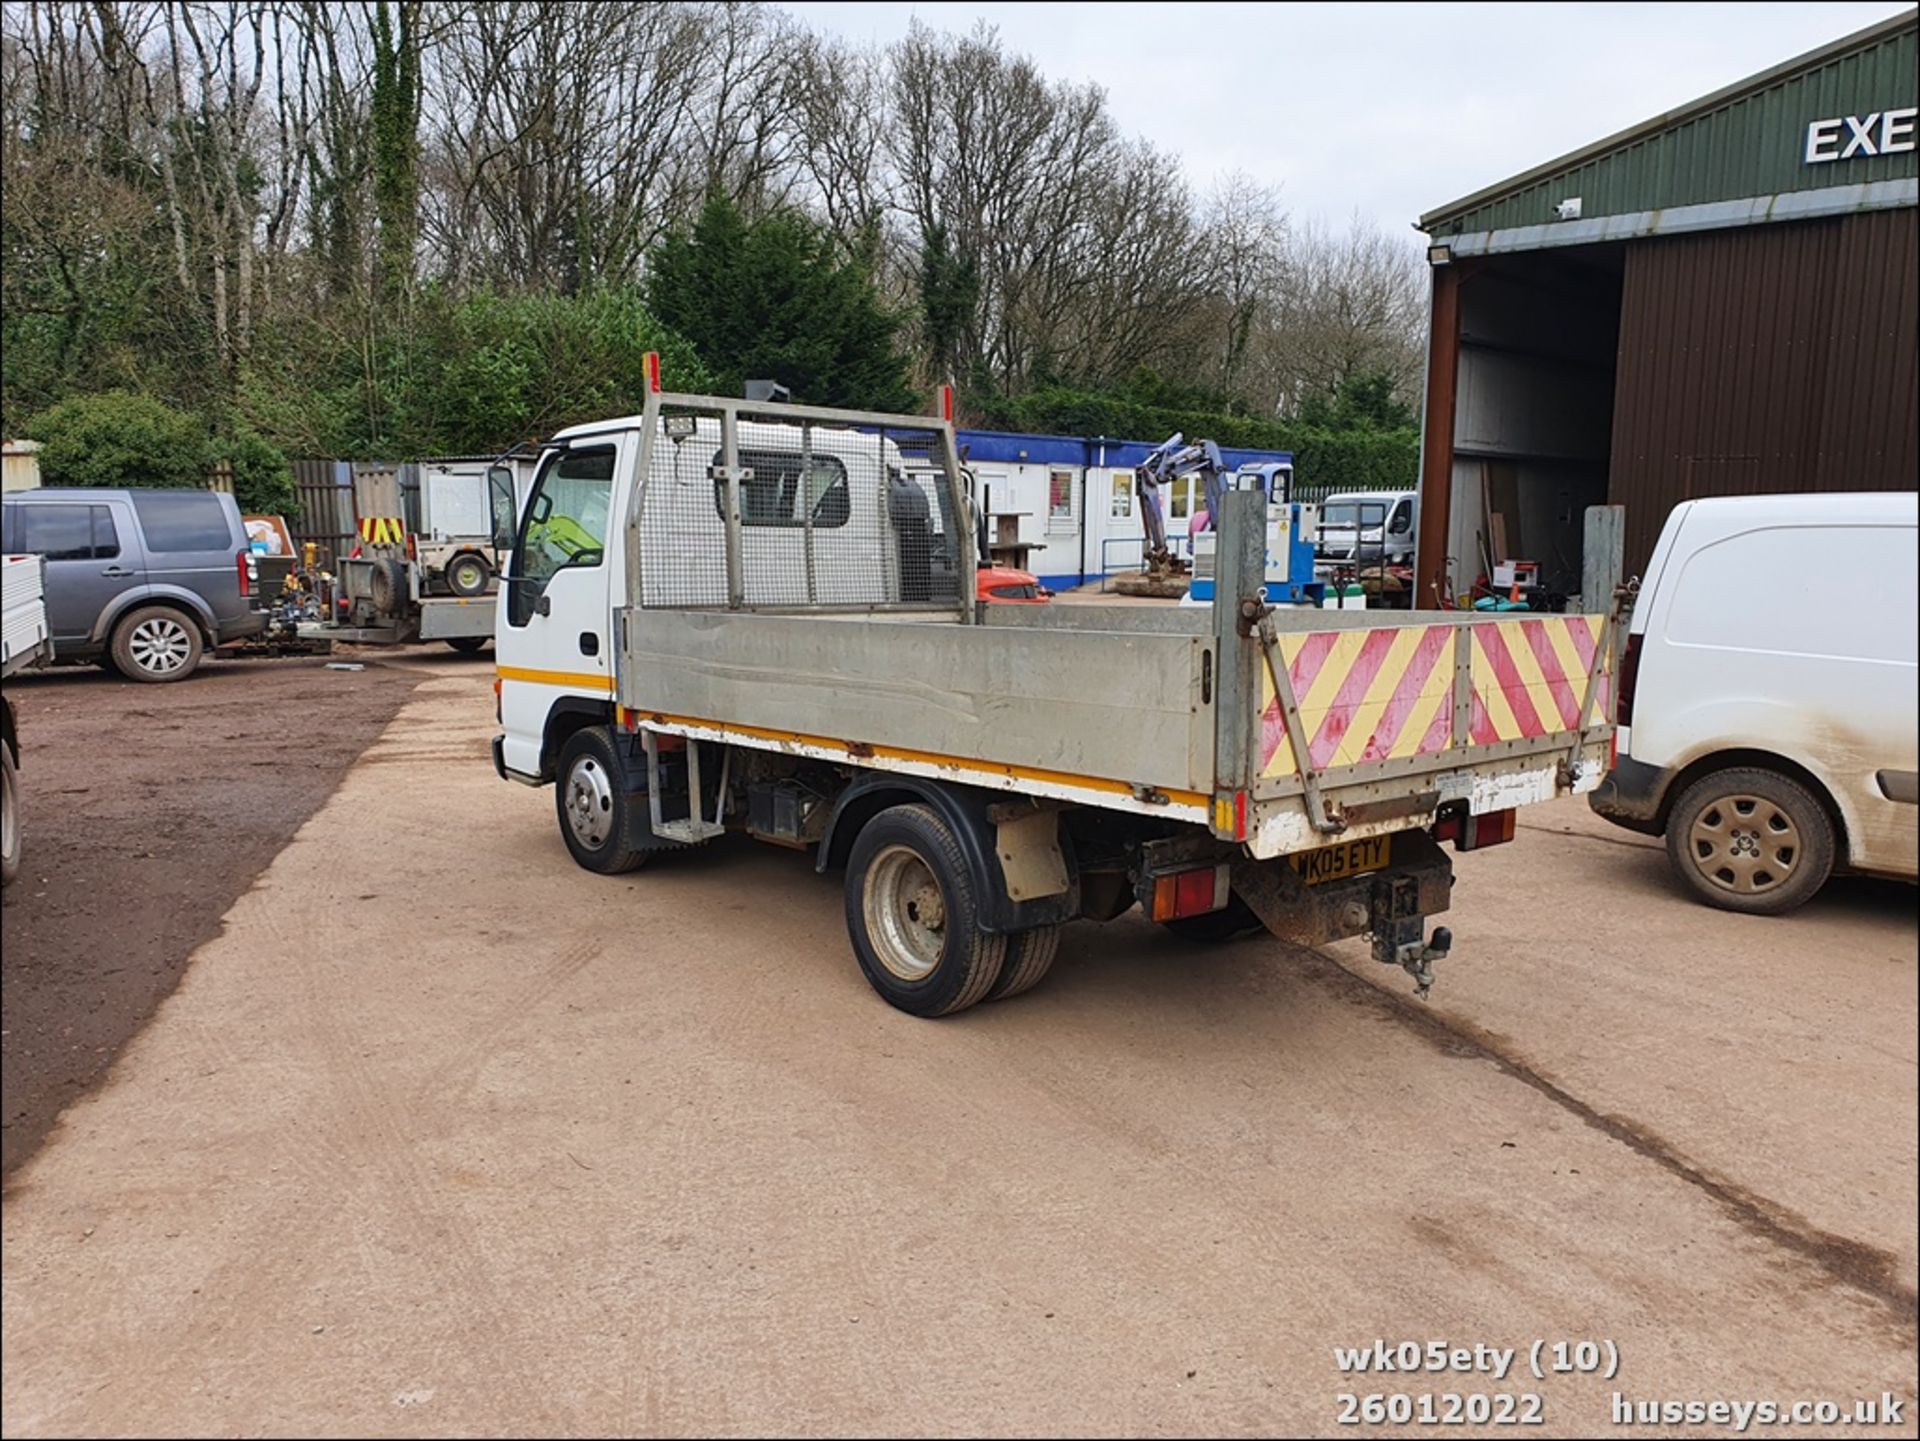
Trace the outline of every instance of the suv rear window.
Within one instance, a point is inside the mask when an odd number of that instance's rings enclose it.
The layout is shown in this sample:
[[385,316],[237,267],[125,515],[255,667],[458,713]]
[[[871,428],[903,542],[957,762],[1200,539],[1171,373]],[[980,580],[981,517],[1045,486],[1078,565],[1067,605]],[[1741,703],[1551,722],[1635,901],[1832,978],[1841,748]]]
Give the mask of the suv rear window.
[[7,552],[37,554],[49,561],[112,559],[120,553],[109,507],[77,503],[23,503],[7,506],[4,545]]
[[161,553],[239,549],[218,494],[194,491],[161,492],[135,490],[131,494],[148,550]]

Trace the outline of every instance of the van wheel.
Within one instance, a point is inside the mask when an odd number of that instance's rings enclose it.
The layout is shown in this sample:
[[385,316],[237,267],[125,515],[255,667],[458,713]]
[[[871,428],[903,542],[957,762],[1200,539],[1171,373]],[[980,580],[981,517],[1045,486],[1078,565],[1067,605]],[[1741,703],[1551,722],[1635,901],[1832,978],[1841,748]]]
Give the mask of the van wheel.
[[608,731],[603,727],[586,727],[568,738],[559,758],[556,806],[562,837],[577,864],[588,870],[607,875],[629,872],[645,864],[650,852],[633,846],[637,807],[645,801],[625,793],[618,782],[621,772]]
[[492,569],[483,557],[467,551],[455,557],[445,568],[444,575],[449,590],[456,596],[470,598],[484,595],[492,578]]
[[923,805],[902,805],[882,811],[863,828],[853,843],[846,876],[845,905],[848,929],[860,966],[873,988],[894,1007],[924,1018],[957,1013],[985,998],[1001,974],[1008,938],[981,932],[971,874],[953,832],[935,812]]
[[1711,773],[1690,785],[1675,804],[1667,821],[1666,842],[1670,860],[1682,880],[1705,902],[1724,909],[1753,915],[1778,915],[1793,910],[1812,897],[1827,881],[1836,857],[1833,825],[1824,807],[1803,785],[1779,773],[1754,767],[1735,767]]
[[1030,990],[1044,979],[1057,956],[1060,930],[1059,925],[1048,925],[1010,934],[1006,939],[1006,952],[1000,974],[988,993],[987,1000],[1012,998]]
[[20,869],[22,849],[22,834],[19,813],[18,782],[11,746],[0,740],[0,885],[11,884]]
[[202,659],[202,641],[197,624],[179,611],[167,606],[150,606],[134,610],[116,629],[110,652],[116,668],[127,678],[148,683],[163,683],[181,680],[192,674]]

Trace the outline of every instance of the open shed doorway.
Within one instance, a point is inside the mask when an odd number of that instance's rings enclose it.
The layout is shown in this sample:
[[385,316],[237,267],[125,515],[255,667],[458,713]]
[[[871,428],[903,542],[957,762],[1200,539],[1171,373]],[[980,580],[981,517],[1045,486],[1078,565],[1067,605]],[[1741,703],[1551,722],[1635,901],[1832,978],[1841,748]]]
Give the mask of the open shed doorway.
[[1457,599],[1508,561],[1534,561],[1548,599],[1580,594],[1585,510],[1607,501],[1625,246],[1614,244],[1517,253],[1458,262],[1454,267],[1458,311],[1457,373],[1451,453],[1451,496],[1446,533],[1446,584]]

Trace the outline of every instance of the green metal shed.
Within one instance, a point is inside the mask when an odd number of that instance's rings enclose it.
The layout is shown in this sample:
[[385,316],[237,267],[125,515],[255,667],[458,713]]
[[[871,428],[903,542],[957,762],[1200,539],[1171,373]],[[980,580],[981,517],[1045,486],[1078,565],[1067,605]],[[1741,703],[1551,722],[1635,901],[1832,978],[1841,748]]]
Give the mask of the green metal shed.
[[1919,156],[1914,137],[1920,90],[1920,19],[1911,10],[1423,215],[1434,282],[1421,486],[1423,495],[1417,587],[1423,603],[1454,591],[1494,559],[1536,559],[1566,580],[1578,574],[1579,513],[1602,500],[1628,506],[1628,567],[1643,563],[1670,507],[1688,496],[1769,491],[1914,488],[1920,465],[1915,353],[1920,333]]

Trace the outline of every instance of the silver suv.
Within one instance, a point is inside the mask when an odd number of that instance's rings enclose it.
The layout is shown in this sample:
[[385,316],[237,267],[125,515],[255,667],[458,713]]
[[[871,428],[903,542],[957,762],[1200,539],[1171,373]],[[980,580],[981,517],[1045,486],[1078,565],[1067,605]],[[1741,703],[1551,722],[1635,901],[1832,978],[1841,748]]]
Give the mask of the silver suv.
[[9,553],[35,553],[44,557],[47,619],[60,659],[92,659],[140,682],[166,682],[185,678],[196,669],[205,651],[261,633],[266,616],[255,607],[257,568],[237,504],[231,495],[199,490],[44,488],[10,493],[0,507],[0,548]]

